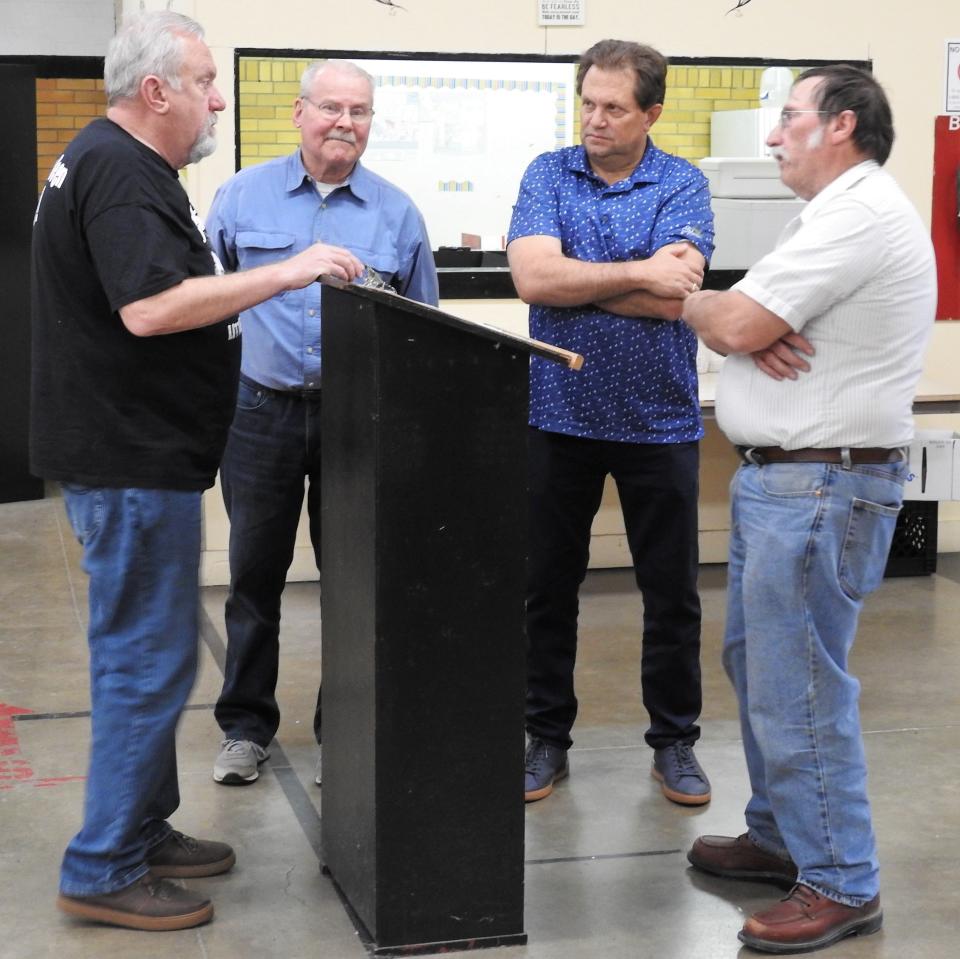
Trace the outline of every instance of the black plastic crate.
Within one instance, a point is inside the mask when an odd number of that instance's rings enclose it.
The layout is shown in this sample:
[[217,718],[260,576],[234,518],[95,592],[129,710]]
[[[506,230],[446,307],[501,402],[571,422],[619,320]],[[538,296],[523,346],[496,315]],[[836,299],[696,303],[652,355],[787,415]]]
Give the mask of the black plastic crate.
[[909,576],[928,575],[935,572],[937,567],[937,543],[938,501],[905,500],[899,513],[884,576]]

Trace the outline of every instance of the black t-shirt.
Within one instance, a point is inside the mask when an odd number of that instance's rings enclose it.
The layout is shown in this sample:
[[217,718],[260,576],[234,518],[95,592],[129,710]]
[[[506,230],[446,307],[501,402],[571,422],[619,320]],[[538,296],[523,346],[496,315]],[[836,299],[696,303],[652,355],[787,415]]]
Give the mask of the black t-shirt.
[[51,172],[39,202],[34,224],[32,262],[33,332],[31,434],[31,468],[35,475],[93,486],[199,490],[212,486],[233,414],[240,360],[240,325],[236,317],[202,328],[173,334],[139,337],[127,331],[117,311],[123,306],[171,288],[189,277],[215,274],[216,261],[177,174],[161,157],[109,120],[95,120],[77,135]]

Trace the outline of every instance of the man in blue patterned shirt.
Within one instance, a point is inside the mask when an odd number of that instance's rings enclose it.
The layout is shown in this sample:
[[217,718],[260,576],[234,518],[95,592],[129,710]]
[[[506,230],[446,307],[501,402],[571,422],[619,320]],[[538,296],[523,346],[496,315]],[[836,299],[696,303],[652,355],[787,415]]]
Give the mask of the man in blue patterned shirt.
[[582,55],[578,70],[582,144],[537,157],[524,174],[510,227],[508,257],[519,296],[530,305],[530,335],[585,355],[584,370],[573,372],[533,357],[530,378],[530,554],[527,602],[528,657],[526,802],[543,799],[568,772],[567,755],[577,708],[573,678],[577,641],[578,590],[587,570],[591,526],[608,473],[616,480],[643,608],[642,699],[651,719],[645,738],[654,751],[652,771],[667,799],[690,806],[710,801],[710,783],[693,754],[701,706],[699,597],[697,592],[699,440],[703,433],[697,392],[696,336],[680,319],[684,297],[699,288],[714,242],[707,180],[695,166],[656,148],[648,134],[662,111],[668,62],[654,49],[631,42],[603,40]]

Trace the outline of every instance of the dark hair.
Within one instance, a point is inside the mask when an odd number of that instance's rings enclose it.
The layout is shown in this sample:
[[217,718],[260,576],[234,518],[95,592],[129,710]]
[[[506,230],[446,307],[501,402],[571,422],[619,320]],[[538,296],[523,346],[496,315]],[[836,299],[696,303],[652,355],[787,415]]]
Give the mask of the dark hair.
[[645,110],[664,101],[666,88],[667,59],[655,49],[635,42],[606,39],[596,43],[581,56],[576,77],[576,92],[580,96],[584,77],[591,66],[604,70],[627,69],[635,72],[634,95],[640,108]]
[[848,64],[835,64],[807,69],[798,76],[795,82],[810,78],[823,78],[816,91],[818,108],[834,115],[850,109],[856,116],[856,124],[853,135],[853,141],[863,154],[874,159],[882,166],[888,158],[894,141],[894,133],[891,108],[883,88],[870,73]]

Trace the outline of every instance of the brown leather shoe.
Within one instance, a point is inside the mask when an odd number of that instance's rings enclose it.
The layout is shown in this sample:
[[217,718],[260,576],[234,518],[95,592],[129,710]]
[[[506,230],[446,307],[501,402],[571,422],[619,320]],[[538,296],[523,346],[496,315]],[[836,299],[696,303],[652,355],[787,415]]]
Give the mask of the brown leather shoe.
[[882,913],[879,895],[860,907],[852,907],[827,899],[806,886],[797,884],[790,894],[773,907],[758,913],[748,919],[738,936],[743,943],[759,951],[778,954],[808,952],[828,946],[847,936],[870,934],[879,930],[882,924]]
[[217,875],[228,871],[235,864],[235,854],[231,847],[225,843],[206,840],[199,840],[174,830],[164,840],[150,851],[147,856],[147,864],[154,878],[193,878]]
[[61,893],[57,899],[57,907],[64,912],[81,919],[145,931],[168,931],[188,928],[208,922],[213,917],[213,906],[209,899],[168,881],[156,879],[147,873],[133,884],[115,892],[98,896],[69,896]]
[[688,861],[695,867],[707,873],[726,878],[771,882],[789,889],[796,882],[797,868],[791,860],[781,858],[760,848],[745,834],[735,838],[709,835],[699,837],[694,843],[687,856]]

